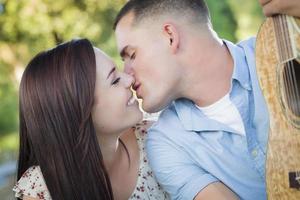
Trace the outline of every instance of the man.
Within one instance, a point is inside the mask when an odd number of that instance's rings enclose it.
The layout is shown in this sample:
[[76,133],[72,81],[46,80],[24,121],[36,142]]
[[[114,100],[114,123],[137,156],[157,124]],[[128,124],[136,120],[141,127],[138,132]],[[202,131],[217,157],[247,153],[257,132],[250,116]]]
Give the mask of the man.
[[147,142],[147,150],[151,165],[158,180],[173,199],[266,199],[265,182],[265,161],[267,138],[269,124],[268,113],[258,82],[255,69],[254,52],[254,39],[247,40],[237,45],[219,38],[212,28],[207,7],[203,0],[130,0],[122,9],[116,19],[115,26],[117,44],[125,65],[125,71],[135,77],[136,81],[133,87],[139,98],[143,99],[143,109],[148,112],[156,112],[166,108],[162,113],[158,121],[149,131]]

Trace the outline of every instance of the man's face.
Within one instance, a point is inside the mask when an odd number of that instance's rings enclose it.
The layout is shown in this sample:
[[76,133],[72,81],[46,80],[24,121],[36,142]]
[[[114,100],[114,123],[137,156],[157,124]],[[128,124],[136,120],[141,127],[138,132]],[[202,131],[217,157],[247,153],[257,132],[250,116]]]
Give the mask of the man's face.
[[121,19],[116,28],[116,38],[119,52],[124,61],[124,68],[125,72],[134,76],[136,81],[133,87],[136,91],[137,97],[143,99],[142,107],[147,112],[156,112],[161,110],[177,97],[177,91],[176,91],[181,74],[178,69],[175,56],[170,50],[169,41],[163,33],[163,30],[160,30],[159,26],[153,25],[149,26],[143,25],[132,26],[132,22],[134,18],[133,14],[130,13]]

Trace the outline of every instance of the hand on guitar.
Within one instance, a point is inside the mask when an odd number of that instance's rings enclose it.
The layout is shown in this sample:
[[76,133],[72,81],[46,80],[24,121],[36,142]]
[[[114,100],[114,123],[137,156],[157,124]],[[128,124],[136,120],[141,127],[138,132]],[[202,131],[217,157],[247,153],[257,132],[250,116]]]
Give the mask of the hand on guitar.
[[300,17],[300,0],[259,0],[260,5],[261,4],[263,11],[263,12],[267,17],[271,16],[275,14],[285,14],[296,17]]

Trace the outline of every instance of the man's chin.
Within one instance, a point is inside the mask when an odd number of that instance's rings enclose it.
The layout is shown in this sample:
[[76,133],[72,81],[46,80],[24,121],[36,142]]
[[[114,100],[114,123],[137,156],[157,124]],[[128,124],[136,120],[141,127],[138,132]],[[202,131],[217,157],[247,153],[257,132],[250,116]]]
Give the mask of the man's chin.
[[150,113],[156,113],[164,109],[165,107],[166,106],[154,105],[156,104],[152,105],[148,105],[147,102],[143,101],[142,104],[142,108],[145,112]]
[[152,107],[148,106],[145,102],[144,100],[142,103],[142,110],[148,113],[153,113],[154,112]]

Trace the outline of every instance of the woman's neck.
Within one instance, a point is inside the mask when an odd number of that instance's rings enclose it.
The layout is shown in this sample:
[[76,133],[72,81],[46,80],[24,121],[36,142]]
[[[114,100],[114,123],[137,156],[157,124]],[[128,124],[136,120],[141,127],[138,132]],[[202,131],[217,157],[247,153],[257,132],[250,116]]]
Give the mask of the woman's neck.
[[[105,167],[106,167],[111,183],[115,199],[128,199],[134,190],[138,177],[138,173],[140,161],[140,154],[138,144],[134,133],[134,129],[129,128],[120,134],[98,134],[98,138],[103,157]],[[126,183],[124,186],[124,181]]]
[[129,161],[127,153],[124,146],[123,145],[120,141],[120,136],[124,133],[119,133],[121,134],[97,134],[98,140],[99,145],[102,153],[103,159],[104,164],[109,174],[117,167],[122,165],[123,166],[128,165],[129,167]]

